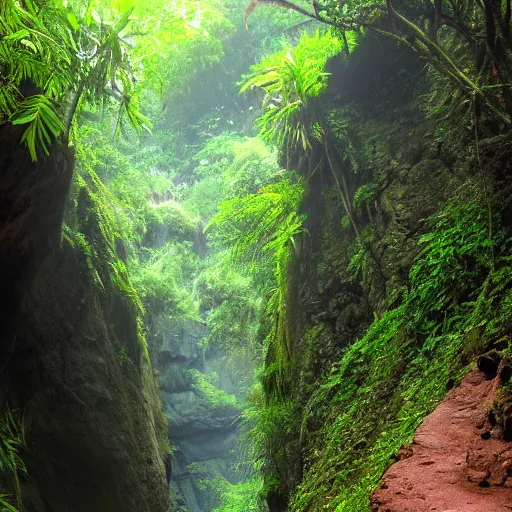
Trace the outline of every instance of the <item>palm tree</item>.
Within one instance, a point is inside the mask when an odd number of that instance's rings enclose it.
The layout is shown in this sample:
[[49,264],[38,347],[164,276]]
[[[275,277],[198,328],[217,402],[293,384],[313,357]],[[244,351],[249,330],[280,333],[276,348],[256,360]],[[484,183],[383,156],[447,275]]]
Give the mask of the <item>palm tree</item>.
[[[14,124],[27,126],[22,139],[27,145],[33,160],[37,159],[38,147],[48,154],[48,147],[53,139],[64,133],[67,137],[83,99],[90,105],[112,102],[116,104],[119,110],[114,131],[118,133],[124,114],[136,129],[148,128],[150,122],[138,112],[134,89],[136,75],[129,58],[129,46],[123,35],[131,21],[132,10],[128,10],[120,17],[112,10],[103,9],[101,15],[95,8],[99,5],[97,0],[89,0],[77,11],[58,2],[44,2],[41,7],[33,0],[27,0],[21,4],[14,0],[3,0],[0,7],[0,123],[9,121]],[[31,85],[30,94],[26,94],[26,83]]]

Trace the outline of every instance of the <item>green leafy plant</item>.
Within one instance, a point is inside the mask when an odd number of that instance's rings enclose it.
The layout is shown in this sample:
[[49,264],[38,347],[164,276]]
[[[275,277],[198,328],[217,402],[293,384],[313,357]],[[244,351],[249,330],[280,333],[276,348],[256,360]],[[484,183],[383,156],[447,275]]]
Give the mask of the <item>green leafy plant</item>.
[[263,489],[263,481],[261,477],[256,476],[236,484],[232,484],[228,483],[221,492],[221,497],[222,505],[218,508],[212,510],[212,512],[259,512],[263,509],[260,497]]
[[262,108],[263,112],[256,122],[264,139],[274,144],[283,151],[291,151],[298,146],[305,150],[310,149],[313,139],[322,140],[322,128],[319,122],[319,114],[314,105],[315,98],[326,88],[328,74],[324,71],[327,60],[338,53],[342,46],[336,36],[328,32],[324,33],[317,31],[313,36],[303,35],[298,45],[294,47],[286,46],[281,52],[265,58],[258,64],[251,68],[252,73],[244,78],[241,93],[251,88],[261,88],[265,95]]
[[375,198],[378,190],[378,186],[373,183],[363,185],[358,188],[354,194],[353,203],[355,211],[361,212],[363,207],[365,205],[369,212],[369,204],[371,200]]
[[235,260],[254,266],[262,265],[264,261],[277,261],[282,257],[287,248],[294,245],[294,238],[303,231],[302,224],[304,217],[297,215],[296,211],[302,197],[304,188],[301,181],[295,184],[288,180],[264,187],[257,193],[226,201],[219,206],[219,211],[206,227],[205,232],[215,225],[220,230],[226,245],[231,246]]
[[21,451],[25,444],[23,434],[23,428],[17,418],[15,411],[7,410],[0,419],[0,475],[6,488],[0,490],[8,490],[8,493],[0,493],[0,505],[5,511],[14,512],[18,512],[22,510],[22,505],[20,481],[20,476],[26,476],[27,472],[25,465],[21,457]]
[[19,104],[15,112],[12,113],[10,120],[13,125],[29,124],[23,135],[21,140],[27,144],[31,156],[34,161],[37,159],[37,146],[41,147],[47,156],[49,154],[48,147],[54,138],[58,137],[64,130],[64,125],[60,119],[56,114],[50,101],[43,95],[36,95],[22,100]]
[[[183,265],[189,256],[190,244],[186,242],[179,243],[169,242],[158,250],[148,250],[149,258],[137,261],[133,260],[131,265],[133,283],[143,302],[153,315],[166,314],[176,318],[183,318],[198,319],[197,306],[190,292],[183,282],[185,269]],[[189,261],[188,266],[193,265],[193,261]]]

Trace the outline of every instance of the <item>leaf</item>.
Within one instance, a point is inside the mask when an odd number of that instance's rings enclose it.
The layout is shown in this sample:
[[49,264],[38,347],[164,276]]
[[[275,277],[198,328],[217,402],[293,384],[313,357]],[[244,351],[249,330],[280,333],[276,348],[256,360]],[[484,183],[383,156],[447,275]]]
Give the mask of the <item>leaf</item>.
[[34,114],[29,115],[24,117],[14,118],[11,121],[12,124],[15,125],[25,124],[30,122],[34,120],[36,116],[35,112]]
[[69,24],[73,30],[77,31],[80,29],[80,25],[76,16],[73,12],[69,12],[66,17],[69,23]]
[[33,162],[37,160],[37,148],[40,147],[48,155],[48,145],[52,142],[48,129],[54,137],[58,137],[64,130],[64,125],[58,116],[49,100],[43,95],[36,95],[25,99],[20,103],[18,108],[11,116],[9,120],[14,125],[18,125],[29,124],[23,135],[21,140],[27,144]]
[[3,40],[8,41],[13,41],[25,38],[29,36],[30,36],[30,31],[27,29],[21,29],[7,36],[3,37]]
[[35,54],[38,50],[34,43],[27,39],[23,39],[19,42],[25,46],[31,49]]
[[0,507],[1,505],[3,507],[3,511],[12,512],[19,512],[19,510],[8,502],[8,501],[5,500],[10,496],[5,494],[0,494]]

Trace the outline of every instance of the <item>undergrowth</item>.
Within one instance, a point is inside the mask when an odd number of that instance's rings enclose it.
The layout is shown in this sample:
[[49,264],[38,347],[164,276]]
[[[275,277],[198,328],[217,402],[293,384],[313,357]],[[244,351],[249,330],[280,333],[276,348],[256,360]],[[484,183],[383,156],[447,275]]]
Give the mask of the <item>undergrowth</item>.
[[23,428],[15,412],[7,410],[0,419],[0,510],[8,512],[17,512],[22,510],[22,506],[20,480],[20,476],[27,476],[27,470],[21,456],[21,451],[25,445],[24,439]]
[[399,449],[412,441],[413,434],[422,420],[462,377],[473,357],[503,338],[510,324],[509,307],[511,299],[512,273],[509,254],[510,244],[501,228],[499,215],[495,214],[489,227],[487,208],[473,201],[460,204],[449,204],[430,220],[431,232],[419,239],[424,246],[410,272],[410,287],[399,306],[376,318],[364,336],[347,350],[342,359],[336,363],[311,395],[302,417],[302,426],[309,455],[303,480],[292,501],[290,510],[296,512],[331,510],[338,512],[370,511],[369,497]]

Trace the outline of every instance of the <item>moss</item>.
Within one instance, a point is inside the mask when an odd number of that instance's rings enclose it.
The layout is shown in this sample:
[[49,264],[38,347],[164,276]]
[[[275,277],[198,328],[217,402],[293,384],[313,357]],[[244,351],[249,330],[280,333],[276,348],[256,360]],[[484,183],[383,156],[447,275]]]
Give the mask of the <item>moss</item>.
[[165,202],[150,205],[146,214],[147,231],[146,238],[150,246],[154,247],[159,245],[156,240],[161,232],[165,231],[165,239],[174,239],[179,241],[190,240],[194,240],[199,224],[198,218],[193,217],[180,203],[170,200]]
[[127,302],[137,320],[137,329],[139,345],[145,358],[149,356],[145,338],[142,318],[144,314],[144,307],[129,277],[125,262],[120,257],[125,257],[122,239],[114,216],[110,195],[101,181],[93,170],[87,167],[82,169],[76,174],[67,217],[68,221],[63,230],[63,241],[69,243],[71,247],[83,254],[91,278],[108,293],[108,287],[113,287]]
[[[476,203],[446,205],[430,222],[433,232],[421,238],[425,246],[410,271],[410,289],[399,306],[376,318],[364,336],[347,350],[343,356],[318,383],[311,386],[312,392],[305,404],[301,418],[308,455],[305,465],[308,469],[292,500],[289,510],[296,512],[328,510],[347,512],[370,510],[369,496],[402,445],[410,443],[416,429],[422,420],[445,395],[448,388],[458,382],[468,367],[468,363],[485,348],[497,343],[506,335],[510,325],[508,309],[512,279],[507,257],[509,240],[505,239],[496,216],[493,227],[494,239],[489,241],[486,209]],[[323,346],[324,329],[314,324],[306,331],[306,347]],[[499,396],[508,397],[495,406],[497,421],[504,423],[509,409],[508,394],[504,392]],[[488,247],[493,244],[496,251],[492,260]],[[462,283],[459,278],[463,272],[466,277]]]

